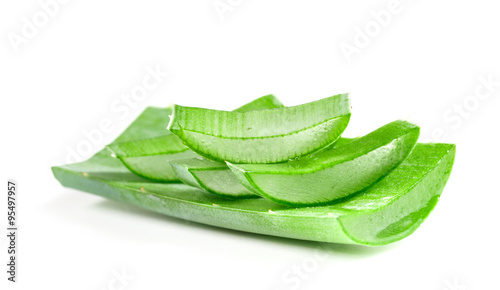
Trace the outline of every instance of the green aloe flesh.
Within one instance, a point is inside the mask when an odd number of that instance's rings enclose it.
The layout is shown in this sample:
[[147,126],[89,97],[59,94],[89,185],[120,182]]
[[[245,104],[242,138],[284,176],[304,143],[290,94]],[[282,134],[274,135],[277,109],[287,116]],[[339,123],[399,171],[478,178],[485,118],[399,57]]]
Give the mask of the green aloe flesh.
[[276,164],[228,164],[242,184],[254,193],[281,204],[300,206],[325,204],[357,192],[369,186],[382,177],[402,162],[410,153],[417,142],[419,135],[419,127],[405,121],[394,121],[370,133],[347,144],[333,147],[308,156]]
[[[218,162],[203,158],[204,157],[197,157],[188,159],[171,161],[171,164],[174,171],[177,176],[183,183],[206,190],[209,192],[221,197],[230,198],[256,198],[261,196],[255,194],[252,190],[247,189],[225,163]],[[347,138],[342,138],[328,147],[330,148],[344,144],[352,140]]]
[[[183,143],[176,135],[172,134],[166,129],[168,117],[163,120],[164,126],[156,126],[151,129],[157,131],[154,135],[155,137],[111,144],[107,147],[112,151],[114,156],[120,160],[129,170],[138,175],[145,178],[157,181],[166,182],[181,182],[171,167],[170,162],[174,160],[200,157],[183,144]],[[277,108],[283,107],[283,105],[274,95],[266,95],[266,96],[256,99],[245,105],[234,111],[246,111]]]
[[170,165],[170,161],[178,159],[184,159],[199,156],[182,144],[182,142],[176,135],[169,134],[165,136],[141,140],[112,144],[107,147],[112,151],[114,156],[118,158],[132,172],[142,177],[158,181],[167,182],[178,182],[179,180],[173,171]]
[[336,141],[345,129],[350,119],[350,102],[347,94],[341,94],[313,102],[296,106],[273,109],[243,112],[231,112],[175,105],[173,114],[168,127],[171,132],[180,137],[191,150],[209,159],[219,161],[228,161],[234,163],[273,163],[282,162],[300,156],[306,155],[323,148]]
[[171,165],[178,178],[184,183],[188,185],[203,189],[211,193],[221,197],[236,199],[237,198],[255,198],[260,197],[243,186],[234,174],[225,163],[217,162],[200,157],[198,158],[194,158],[172,161]]
[[[263,198],[257,199],[229,200],[220,198],[204,191],[184,184],[160,183],[142,178],[132,173],[118,160],[110,156],[110,152],[105,149],[86,161],[52,168],[54,174],[63,186],[77,189],[172,216],[192,221],[225,228],[255,233],[291,238],[324,242],[370,245],[382,245],[394,242],[411,234],[425,219],[437,203],[451,172],[455,154],[455,144],[417,144],[411,154],[398,167],[372,186],[335,204],[322,206],[296,208],[278,204]],[[124,142],[156,136],[157,131],[150,128],[161,126],[166,109],[148,108],[115,142]]]

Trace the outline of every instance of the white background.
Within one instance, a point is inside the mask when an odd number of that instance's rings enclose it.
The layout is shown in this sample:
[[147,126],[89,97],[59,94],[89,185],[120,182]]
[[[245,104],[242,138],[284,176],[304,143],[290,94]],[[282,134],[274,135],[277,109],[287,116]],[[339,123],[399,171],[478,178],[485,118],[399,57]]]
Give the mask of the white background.
[[[418,1],[402,0],[393,4],[389,1],[220,1],[233,9],[219,15],[212,1],[70,1],[60,5],[45,19],[39,2],[31,1],[1,1],[0,16],[1,181],[13,178],[19,182],[19,284],[7,283],[3,265],[0,288],[8,289],[107,289],[114,278],[113,271],[125,271],[132,279],[123,284],[115,283],[116,289],[401,289],[500,289],[498,274],[500,255],[498,228],[500,212],[498,133],[500,86],[482,87],[481,78],[500,82],[500,8],[495,1]],[[421,125],[421,140],[457,143],[457,154],[454,170],[440,201],[428,219],[413,235],[393,245],[377,248],[322,244],[247,234],[190,223],[148,212],[60,186],[52,176],[50,166],[64,164],[72,151],[90,144],[84,132],[95,132],[104,119],[113,125],[79,157],[86,158],[110,142],[148,105],[163,106],[174,103],[230,110],[262,95],[273,93],[287,105],[294,105],[345,92],[352,93],[353,115],[345,136],[363,135],[395,119],[407,119]],[[141,100],[127,105],[121,95],[130,95],[148,74],[148,67],[171,72]],[[2,227],[1,265],[7,262],[5,233],[6,199],[2,193],[0,214]],[[354,42],[368,26],[370,36],[356,47]],[[37,28],[28,32],[23,18],[32,23],[35,16]],[[348,58],[341,47],[350,45],[357,51]],[[306,274],[301,278],[290,273],[296,266]],[[376,15],[388,14],[382,24],[376,24]],[[327,255],[326,259],[316,259],[316,250]]]

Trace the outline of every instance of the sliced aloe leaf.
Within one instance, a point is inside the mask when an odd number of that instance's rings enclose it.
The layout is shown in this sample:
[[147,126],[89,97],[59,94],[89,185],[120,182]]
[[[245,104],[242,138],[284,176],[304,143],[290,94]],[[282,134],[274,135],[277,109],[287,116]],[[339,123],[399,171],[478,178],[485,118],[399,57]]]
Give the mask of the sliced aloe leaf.
[[342,94],[301,105],[277,109],[242,112],[230,112],[175,105],[173,114],[168,127],[170,131],[180,137],[191,150],[207,158],[218,161],[228,161],[234,163],[275,163],[311,153],[327,146],[337,140],[348,124],[350,116],[350,102],[347,94]]
[[[206,190],[209,192],[222,197],[235,199],[238,198],[253,198],[260,197],[260,195],[256,195],[252,190],[247,189],[225,163],[214,161],[201,157],[189,158],[191,159],[176,160],[171,162],[172,167],[176,175],[183,183]],[[330,150],[335,146],[340,146],[354,139],[342,138],[324,150]]]
[[169,162],[172,160],[189,158],[199,156],[187,148],[178,137],[172,134],[167,135],[159,137],[121,143],[111,144],[108,147],[113,153],[129,170],[138,175],[148,179],[166,182],[177,182],[179,181],[172,169]]
[[[178,178],[171,167],[170,162],[174,160],[191,158],[199,156],[185,146],[179,138],[165,129],[168,122],[168,116],[162,114],[163,118],[163,126],[154,126],[148,130],[155,138],[148,138],[126,142],[119,142],[109,145],[108,149],[112,151],[114,156],[118,158],[129,170],[138,175],[145,178],[157,181],[166,182],[181,182]],[[283,105],[273,94],[258,98],[234,111],[245,111],[278,108],[283,107]]]
[[225,163],[214,161],[200,157],[198,158],[194,158],[172,161],[171,165],[177,177],[185,184],[206,190],[211,193],[221,197],[235,199],[240,198],[256,198],[260,197],[244,187]]
[[325,204],[357,192],[369,186],[398,165],[407,157],[417,142],[419,134],[419,127],[404,121],[395,121],[384,126],[363,137],[357,139],[344,145],[332,147],[328,150],[324,150],[311,155],[289,161],[285,163],[271,164],[228,164],[231,169],[244,186],[253,192],[278,203],[297,206]]
[[[143,179],[130,172],[120,161],[111,157],[105,149],[85,162],[56,167],[52,168],[55,177],[65,186],[96,194],[111,199],[131,204],[157,212],[192,221],[242,231],[291,238],[325,242],[370,245],[382,245],[394,242],[407,236],[416,230],[435,206],[451,172],[455,154],[455,144],[418,144],[407,159],[398,167],[381,180],[369,188],[339,203],[325,206],[295,208],[277,204],[265,199],[228,200],[219,198],[202,190],[182,184],[159,183]],[[141,138],[148,127],[158,123],[153,120],[156,116],[149,109],[127,129],[117,140],[128,141]]]
[[[244,198],[258,198],[259,196],[246,189],[234,175],[225,163],[214,161],[198,156],[197,157],[181,160],[175,160],[170,163],[175,174],[183,183],[206,190],[211,193],[221,197],[233,199]],[[240,112],[256,110],[279,108],[284,106],[277,98],[272,95],[268,95],[255,100],[235,110]]]

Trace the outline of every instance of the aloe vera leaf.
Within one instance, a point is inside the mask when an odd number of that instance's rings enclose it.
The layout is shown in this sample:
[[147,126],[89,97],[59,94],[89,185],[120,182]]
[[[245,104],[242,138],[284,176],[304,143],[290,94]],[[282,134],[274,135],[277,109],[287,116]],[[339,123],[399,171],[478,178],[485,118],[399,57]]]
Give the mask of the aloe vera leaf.
[[276,163],[300,156],[306,155],[323,148],[336,141],[345,129],[350,119],[350,102],[347,94],[341,94],[298,106],[275,109],[244,112],[231,112],[174,105],[174,111],[168,127],[171,132],[179,136],[190,149],[206,158],[218,161],[228,161],[234,163]]
[[[233,199],[250,198],[257,198],[259,197],[244,187],[234,175],[225,163],[214,161],[198,156],[197,157],[180,160],[175,160],[170,163],[175,174],[183,183],[206,190],[211,193],[220,197]],[[256,110],[279,108],[284,106],[277,98],[272,95],[268,95],[255,100],[235,110],[240,112]]]
[[[130,172],[120,161],[110,156],[108,151],[103,150],[87,161],[52,168],[53,173],[63,186],[77,189],[168,215],[200,223],[242,231],[298,239],[325,242],[368,245],[373,246],[388,244],[404,238],[414,232],[426,218],[436,204],[450,175],[455,155],[455,144],[418,144],[403,163],[384,178],[369,188],[336,204],[324,206],[295,208],[277,204],[265,199],[228,200],[219,198],[204,191],[182,184],[159,183],[143,179]],[[116,140],[125,141],[143,138],[142,132],[157,123],[154,119],[158,117],[154,109],[148,109]]]
[[[198,157],[180,160],[175,160],[170,163],[177,177],[185,184],[203,189],[213,194],[221,197],[233,199],[250,198],[258,198],[260,196],[249,190],[238,180],[234,174],[225,163],[210,160],[199,156]],[[277,103],[272,99],[267,98],[265,99],[261,98],[254,101],[262,104],[262,109],[277,107],[283,107],[282,103]],[[242,111],[255,108],[255,104],[250,103],[234,111]],[[352,139],[342,138],[333,144],[336,146],[346,143]]]
[[243,186],[226,164],[199,157],[200,158],[194,158],[172,161],[171,164],[173,170],[178,178],[185,184],[203,189],[213,194],[221,197],[233,199],[250,198],[256,198],[260,197]]
[[[160,108],[150,107],[145,110],[131,126],[111,144],[107,147],[111,152],[111,156],[118,158],[131,171],[140,177],[162,181],[178,181],[173,172],[170,176],[171,169],[170,166],[166,167],[163,163],[158,162],[158,171],[152,170],[143,170],[141,165],[147,162],[150,157],[145,157],[142,163],[138,162],[140,158],[141,152],[149,151],[153,148],[161,148],[158,146],[152,146],[149,141],[153,139],[152,144],[157,144],[164,143],[169,144],[169,148],[173,147],[176,149],[167,149],[166,154],[172,154],[179,150],[188,150],[177,137],[165,129],[171,113],[171,108]],[[158,172],[168,172],[163,176],[158,176]],[[161,156],[159,150],[151,154]],[[162,171],[162,169],[167,169],[167,171]],[[135,136],[131,139],[129,136]]]
[[[247,189],[225,163],[214,161],[200,157],[177,160],[171,162],[172,167],[176,175],[183,183],[206,190],[209,192],[221,197],[236,199],[237,198],[256,198],[261,196],[256,194],[251,190]],[[326,150],[330,150],[335,146],[340,146],[354,139],[340,138],[338,141],[331,145]]]
[[360,138],[342,146],[337,146],[330,150],[324,150],[315,154],[292,160],[285,163],[273,164],[228,164],[230,168],[245,187],[255,193],[278,203],[295,206],[314,205],[325,204],[357,192],[369,186],[398,165],[407,157],[417,142],[419,134],[419,127],[405,121],[394,121]]
[[[163,122],[164,126],[154,126],[153,129],[155,137],[125,142],[117,142],[109,145],[108,149],[112,151],[114,156],[120,160],[128,169],[137,175],[149,179],[162,182],[180,182],[170,165],[170,161],[198,157],[193,151],[189,150],[177,136],[165,129],[168,122],[168,116],[164,116]],[[236,111],[244,111],[266,109],[279,108],[284,106],[274,95],[267,95],[254,100],[235,110]]]
[[[284,237],[324,242],[373,245],[384,245],[401,239],[412,233],[428,215],[435,205],[450,173],[454,154],[454,146],[447,144],[418,144],[414,151],[423,153],[408,158],[412,163],[404,163],[382,180],[382,184],[336,205],[301,208],[294,208],[276,204],[266,199],[249,199],[232,201],[218,198],[202,190],[182,184],[171,184],[129,180],[131,173],[127,177],[126,169],[120,162],[107,156],[98,155],[84,163],[53,168],[53,172],[62,185],[96,194],[108,198],[128,203],[161,213],[196,222],[237,230]],[[100,169],[101,163],[107,163],[106,169]],[[109,161],[115,161],[113,170]]]
[[145,178],[162,182],[179,182],[170,165],[170,161],[178,159],[184,159],[199,156],[183,145],[181,140],[173,134],[169,134],[164,136],[134,141],[112,144],[108,145],[108,149],[112,151],[114,156],[120,160],[129,170],[138,175]]

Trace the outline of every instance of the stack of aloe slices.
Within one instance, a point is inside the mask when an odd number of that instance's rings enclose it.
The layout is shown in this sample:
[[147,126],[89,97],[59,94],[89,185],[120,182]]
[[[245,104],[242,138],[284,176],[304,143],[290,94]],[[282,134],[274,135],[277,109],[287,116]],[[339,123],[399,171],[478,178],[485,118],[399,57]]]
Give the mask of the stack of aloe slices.
[[179,106],[164,109],[148,108],[114,142],[87,161],[53,168],[54,175],[63,185],[132,204],[161,213],[201,223],[238,230],[284,237],[325,242],[370,245],[383,245],[402,239],[415,231],[434,207],[450,175],[455,155],[455,144],[417,143],[420,128],[403,120],[393,122],[357,139],[340,138],[350,119],[350,103],[347,95],[343,94],[293,107],[285,107],[272,95],[262,97],[231,112]]

